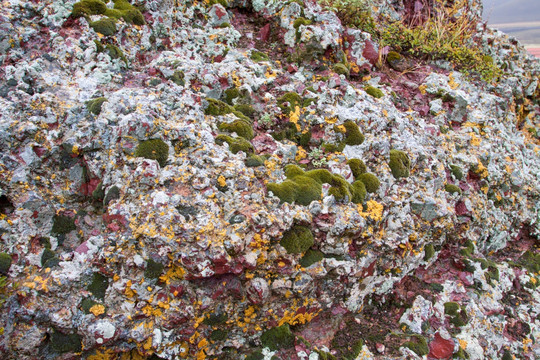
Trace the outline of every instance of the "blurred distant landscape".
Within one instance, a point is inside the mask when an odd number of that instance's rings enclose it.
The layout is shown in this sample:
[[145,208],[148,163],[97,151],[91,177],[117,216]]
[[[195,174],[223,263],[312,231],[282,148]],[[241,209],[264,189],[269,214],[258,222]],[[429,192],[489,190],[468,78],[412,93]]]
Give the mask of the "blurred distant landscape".
[[522,44],[529,48],[540,48],[540,0],[483,0],[484,11],[483,12],[483,17],[492,28],[496,28],[519,39]]

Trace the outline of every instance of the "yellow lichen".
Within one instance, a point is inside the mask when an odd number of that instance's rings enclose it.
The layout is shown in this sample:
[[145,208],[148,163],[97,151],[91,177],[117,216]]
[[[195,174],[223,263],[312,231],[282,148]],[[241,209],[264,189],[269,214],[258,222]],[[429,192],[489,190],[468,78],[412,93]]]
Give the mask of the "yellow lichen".
[[105,308],[103,305],[99,304],[95,304],[88,310],[97,317],[98,316],[104,313],[105,313]]

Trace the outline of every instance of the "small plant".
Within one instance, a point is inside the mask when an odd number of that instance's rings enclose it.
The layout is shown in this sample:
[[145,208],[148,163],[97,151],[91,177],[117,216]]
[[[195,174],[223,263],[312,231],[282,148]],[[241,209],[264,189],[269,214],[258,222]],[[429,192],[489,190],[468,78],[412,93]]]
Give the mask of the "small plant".
[[366,93],[367,93],[371,96],[377,98],[382,98],[384,95],[384,93],[379,89],[373,86],[369,85],[365,88]]
[[96,32],[101,34],[105,36],[110,36],[114,35],[117,31],[116,25],[116,21],[114,19],[110,18],[103,18],[105,19],[98,20],[90,23],[90,27],[92,27]]
[[374,193],[378,190],[380,186],[380,182],[378,178],[374,175],[370,173],[363,173],[356,179],[363,182],[368,193]]
[[100,98],[93,99],[86,102],[86,107],[89,112],[95,115],[99,115],[101,112],[103,103],[107,101],[107,99],[103,97],[98,97]]
[[169,147],[163,140],[159,139],[153,139],[140,142],[135,152],[135,156],[153,160],[157,160],[161,167],[165,167],[168,157]]
[[50,337],[51,347],[56,353],[81,352],[82,350],[82,345],[81,338],[77,333],[71,334],[64,334],[55,330],[54,330]]
[[397,179],[404,177],[408,177],[410,172],[410,160],[407,154],[403,152],[398,150],[392,149],[390,152],[390,157],[389,166],[393,175]]
[[323,253],[320,251],[316,250],[308,249],[304,255],[300,260],[299,262],[302,267],[306,268],[317,262],[321,261],[323,258]]
[[145,278],[152,279],[157,279],[162,274],[164,267],[164,265],[158,262],[157,262],[150,258],[147,262],[146,267],[144,274]]
[[335,12],[342,23],[343,26],[351,27],[361,29],[368,32],[373,32],[375,28],[375,24],[371,14],[370,3],[366,0],[317,0],[317,2],[327,10]]
[[453,184],[446,184],[445,187],[445,191],[447,191],[448,193],[455,194],[453,193],[461,194],[461,189],[457,186]]
[[4,252],[1,252],[0,255],[0,274],[6,275],[8,272],[10,268],[12,263],[12,259],[10,255]]
[[93,274],[92,282],[88,285],[87,290],[91,292],[93,296],[99,299],[103,299],[105,297],[106,291],[108,287],[108,281],[109,281],[107,277],[97,272]]
[[53,233],[62,235],[63,234],[67,234],[72,231],[76,230],[75,221],[72,217],[64,215],[55,215],[53,218],[53,226],[51,232]]

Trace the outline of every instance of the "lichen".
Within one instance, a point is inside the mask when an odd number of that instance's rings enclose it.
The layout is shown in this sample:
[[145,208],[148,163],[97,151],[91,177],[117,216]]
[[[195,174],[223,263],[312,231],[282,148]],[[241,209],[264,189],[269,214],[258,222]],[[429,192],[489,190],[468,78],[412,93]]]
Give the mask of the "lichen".
[[306,251],[314,244],[314,240],[313,235],[310,229],[304,226],[296,225],[289,230],[284,233],[282,238],[279,244],[284,247],[289,254],[295,254],[302,253]]
[[373,174],[369,173],[363,173],[358,176],[357,180],[359,180],[363,182],[368,193],[374,193],[378,190],[380,186],[380,182],[378,178]]
[[392,149],[390,152],[390,157],[389,166],[391,170],[393,176],[397,179],[404,177],[408,177],[410,173],[410,160],[407,154],[403,152],[398,150]]
[[100,97],[95,99],[90,100],[85,103],[87,110],[91,113],[95,115],[99,115],[101,112],[103,103],[107,101],[108,100],[104,97]]
[[0,252],[0,274],[6,275],[8,272],[10,268],[12,263],[12,259],[10,255],[4,252]]
[[278,327],[275,327],[264,332],[261,336],[261,341],[263,346],[268,348],[273,351],[281,349],[289,348],[293,346],[295,337],[290,330],[289,324],[286,323]]
[[154,139],[150,140],[146,140],[139,143],[137,148],[135,152],[135,156],[153,160],[157,160],[161,167],[165,167],[168,157],[169,147],[163,140],[159,139]]

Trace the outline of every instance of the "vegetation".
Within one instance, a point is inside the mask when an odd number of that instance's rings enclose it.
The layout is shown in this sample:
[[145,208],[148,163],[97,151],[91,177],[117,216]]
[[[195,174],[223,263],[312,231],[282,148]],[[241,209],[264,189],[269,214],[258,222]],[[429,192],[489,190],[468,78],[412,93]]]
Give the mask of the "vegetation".
[[135,152],[135,157],[142,157],[148,159],[157,160],[161,167],[165,167],[168,157],[169,146],[161,139],[153,139],[151,140],[141,141],[138,146]]
[[55,215],[53,218],[53,222],[52,233],[59,234],[66,234],[74,230],[76,230],[75,222],[74,218],[64,215]]
[[98,97],[100,98],[93,99],[86,102],[86,107],[89,112],[95,115],[99,115],[101,112],[102,107],[103,103],[107,101],[107,99],[103,97]]
[[290,325],[286,323],[278,327],[275,327],[264,332],[261,336],[261,341],[263,346],[268,348],[273,351],[278,350],[284,348],[289,348],[293,346],[295,337],[290,330],[289,326]]
[[10,268],[12,263],[12,259],[10,255],[4,252],[1,252],[0,255],[0,274],[7,274]]
[[284,247],[288,253],[294,254],[306,252],[314,243],[313,235],[310,229],[304,226],[296,225],[291,228],[291,229],[284,233],[280,245]]
[[393,175],[397,179],[404,177],[408,177],[410,173],[410,160],[407,154],[401,151],[394,149],[390,151],[390,157],[389,166]]

